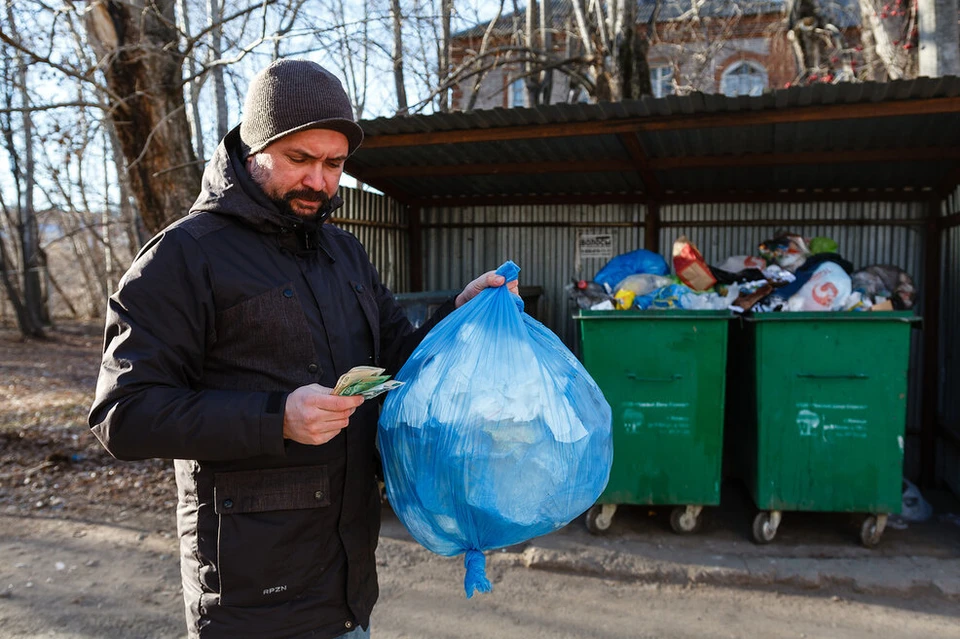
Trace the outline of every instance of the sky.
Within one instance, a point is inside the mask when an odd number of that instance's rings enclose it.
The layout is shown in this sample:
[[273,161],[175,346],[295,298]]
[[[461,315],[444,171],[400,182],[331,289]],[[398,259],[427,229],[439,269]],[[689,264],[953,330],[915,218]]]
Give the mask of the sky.
[[[250,78],[268,60],[272,45],[264,44],[237,65],[231,67],[227,79],[228,107],[230,128],[240,120],[240,106]],[[73,83],[63,81],[56,73],[44,69],[42,63],[29,66],[33,104],[61,101],[70,101],[77,98],[62,92],[73,90]],[[375,78],[368,86],[365,111],[361,117],[367,119],[392,115],[395,104],[393,83]],[[204,112],[201,116],[205,132],[205,155],[209,158],[215,145],[215,120],[213,113],[212,81],[204,84],[201,104]],[[457,0],[456,5],[463,21],[472,16],[487,21],[496,15],[500,0]],[[90,155],[83,168],[84,178],[103,189],[103,161],[99,150],[90,145],[86,152]],[[15,199],[9,156],[5,151],[0,151],[0,188],[5,204],[14,205]],[[36,140],[46,140],[49,146],[49,122],[57,112],[36,113]],[[339,66],[319,51],[305,56],[333,69]],[[49,205],[41,189],[35,191],[35,205],[39,210]],[[324,14],[318,13],[312,19],[321,28],[315,42],[323,38]],[[342,184],[349,187],[357,185],[352,177],[345,175]],[[417,99],[413,86],[408,86],[408,95],[411,103]],[[118,195],[115,188],[111,188],[109,199],[115,202]],[[52,179],[43,171],[37,173],[40,181]],[[508,0],[504,3],[504,12],[512,10],[512,2]],[[101,206],[93,196],[92,207]],[[345,6],[353,8],[356,4],[347,2]],[[454,28],[462,28],[466,22],[462,22]],[[322,9],[319,2],[313,10]],[[60,111],[58,115],[62,116],[69,111]],[[37,25],[42,30],[50,26]]]

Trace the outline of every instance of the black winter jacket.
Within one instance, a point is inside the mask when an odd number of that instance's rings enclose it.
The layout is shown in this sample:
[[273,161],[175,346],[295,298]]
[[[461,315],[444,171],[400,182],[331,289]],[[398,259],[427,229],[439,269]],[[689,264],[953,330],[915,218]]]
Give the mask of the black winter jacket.
[[340,375],[355,365],[380,365],[394,374],[425,333],[453,307],[449,303],[415,333],[354,236],[329,224],[306,231],[298,219],[281,214],[250,179],[238,154],[238,130],[227,135],[205,172],[202,193],[189,214],[160,233],[143,248],[109,302],[102,365],[89,423],[106,449],[118,459],[166,458],[175,460],[182,576],[189,637],[330,638],[367,624],[378,593],[374,555],[379,533],[379,495],[375,480],[375,442],[378,402],[368,400],[355,412],[347,429],[327,444],[311,447],[282,439],[283,407],[287,393],[313,382],[332,388]]

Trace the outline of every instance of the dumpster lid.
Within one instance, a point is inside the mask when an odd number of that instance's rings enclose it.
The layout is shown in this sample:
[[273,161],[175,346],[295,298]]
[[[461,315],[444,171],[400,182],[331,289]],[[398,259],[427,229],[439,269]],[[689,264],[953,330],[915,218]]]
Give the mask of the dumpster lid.
[[904,311],[879,311],[875,312],[865,311],[817,311],[756,313],[743,316],[744,321],[751,322],[786,321],[854,321],[859,322],[870,321],[874,322],[878,321],[916,323],[922,322],[922,318],[909,309]]
[[736,316],[733,312],[726,310],[685,310],[681,309],[673,310],[595,310],[581,309],[574,315],[574,319],[581,320],[612,320],[643,319],[647,320],[688,319],[705,320],[703,319],[729,320]]

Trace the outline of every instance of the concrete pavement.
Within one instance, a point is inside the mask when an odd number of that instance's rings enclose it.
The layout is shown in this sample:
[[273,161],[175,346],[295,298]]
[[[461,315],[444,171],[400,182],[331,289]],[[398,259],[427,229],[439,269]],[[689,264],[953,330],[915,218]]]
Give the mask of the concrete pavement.
[[[960,502],[945,493],[934,501],[937,511],[929,522],[908,524],[904,529],[888,526],[878,546],[869,550],[859,544],[859,528],[864,516],[832,513],[785,513],[776,537],[769,545],[756,545],[752,540],[750,529],[755,512],[742,490],[724,487],[723,506],[707,510],[703,530],[687,536],[672,533],[669,522],[670,508],[620,505],[607,532],[598,536],[587,532],[583,516],[557,532],[513,547],[487,553],[490,566],[500,562],[525,565],[529,568],[583,574],[612,579],[675,584],[706,584],[751,588],[788,587],[806,589],[836,589],[883,596],[935,596],[960,602],[960,523],[946,514],[960,515]],[[386,508],[383,535],[406,537],[407,533],[394,515]]]

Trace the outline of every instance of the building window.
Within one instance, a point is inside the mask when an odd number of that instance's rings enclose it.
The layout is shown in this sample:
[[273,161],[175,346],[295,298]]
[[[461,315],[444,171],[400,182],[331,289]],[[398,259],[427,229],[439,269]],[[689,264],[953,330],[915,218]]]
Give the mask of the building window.
[[749,61],[740,61],[727,68],[723,73],[721,83],[721,93],[727,96],[733,96],[744,95],[757,96],[761,95],[768,84],[767,72],[763,66],[755,62]]
[[523,79],[517,79],[510,84],[510,107],[524,107],[526,104],[526,87]]
[[658,99],[665,96],[674,94],[673,71],[672,67],[666,66],[656,66],[650,68],[652,95]]

